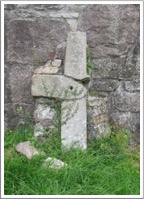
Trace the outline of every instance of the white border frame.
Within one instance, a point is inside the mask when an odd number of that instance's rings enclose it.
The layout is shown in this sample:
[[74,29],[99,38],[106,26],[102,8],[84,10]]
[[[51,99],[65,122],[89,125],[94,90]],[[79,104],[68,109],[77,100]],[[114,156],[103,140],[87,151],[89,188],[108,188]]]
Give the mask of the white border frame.
[[[1,1],[1,162],[2,160],[1,169],[1,197],[4,198],[143,198],[143,1]],[[140,6],[140,111],[140,155],[141,153],[140,162],[140,168],[141,172],[140,179],[140,195],[4,195],[4,4],[139,4]]]

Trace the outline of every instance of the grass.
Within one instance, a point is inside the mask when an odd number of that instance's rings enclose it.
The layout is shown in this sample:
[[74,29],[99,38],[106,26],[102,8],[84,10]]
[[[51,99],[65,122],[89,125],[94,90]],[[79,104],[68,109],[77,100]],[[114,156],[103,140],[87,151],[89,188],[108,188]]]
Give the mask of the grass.
[[[33,128],[24,129],[18,129],[15,131],[5,131],[5,166],[5,195],[140,195],[140,181],[139,158],[139,149],[134,149],[130,151],[129,146],[129,135],[126,131],[122,130],[116,132],[112,132],[110,136],[104,139],[101,139],[89,141],[88,148],[86,151],[81,151],[77,149],[73,149],[66,151],[61,149],[60,139],[60,135],[56,134],[51,134],[46,141],[39,145],[36,142],[32,137],[33,132]],[[40,150],[46,152],[46,156],[41,156],[37,155],[33,156],[32,160],[28,160],[25,156],[21,155],[15,151],[15,145],[25,140],[30,140],[32,144]],[[59,170],[47,168],[42,168],[41,165],[48,156],[57,158],[68,164],[68,166]]]
[[87,74],[90,75],[91,75],[92,67],[93,69],[93,64],[91,60],[91,54],[89,46],[87,46],[86,54],[87,64]]

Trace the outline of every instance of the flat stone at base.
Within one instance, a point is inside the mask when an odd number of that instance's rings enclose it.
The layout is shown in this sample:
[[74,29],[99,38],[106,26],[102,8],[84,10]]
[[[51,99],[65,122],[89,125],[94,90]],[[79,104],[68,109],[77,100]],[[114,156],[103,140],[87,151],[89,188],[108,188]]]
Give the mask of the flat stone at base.
[[87,148],[87,123],[86,104],[86,99],[84,98],[81,99],[72,101],[66,101],[62,102],[62,108],[61,113],[62,111],[61,124],[62,124],[61,129],[61,135],[62,145],[66,148],[68,149],[72,147],[75,148],[79,148],[83,150]]

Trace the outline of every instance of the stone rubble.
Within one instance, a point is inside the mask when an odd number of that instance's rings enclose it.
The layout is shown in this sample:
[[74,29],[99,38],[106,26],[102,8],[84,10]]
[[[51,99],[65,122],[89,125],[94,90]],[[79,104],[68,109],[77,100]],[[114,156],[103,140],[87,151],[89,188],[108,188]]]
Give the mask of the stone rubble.
[[42,166],[46,168],[47,167],[56,169],[60,169],[66,166],[67,166],[67,164],[58,159],[54,158],[48,157],[45,161],[43,165]]
[[32,159],[32,156],[35,155],[45,155],[45,153],[43,152],[39,153],[41,152],[38,152],[38,151],[35,147],[31,146],[31,145],[30,141],[25,141],[27,142],[24,142],[17,144],[15,148],[17,152],[18,152],[24,155],[29,159]]
[[[31,146],[31,145],[30,141],[25,141],[27,142],[24,142],[17,144],[15,148],[17,152],[18,152],[24,155],[29,159],[31,160],[34,155],[46,155],[46,153],[44,152],[38,152],[38,151],[35,147]],[[43,165],[42,166],[43,168],[47,168],[47,167],[55,169],[60,169],[66,166],[67,166],[67,164],[58,159],[54,158],[48,157],[45,161]]]

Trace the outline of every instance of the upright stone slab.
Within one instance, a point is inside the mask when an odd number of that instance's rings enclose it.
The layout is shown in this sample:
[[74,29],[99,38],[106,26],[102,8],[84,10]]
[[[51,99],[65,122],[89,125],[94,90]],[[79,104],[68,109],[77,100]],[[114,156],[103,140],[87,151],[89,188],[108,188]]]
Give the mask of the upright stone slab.
[[83,149],[83,150],[87,148],[87,117],[86,104],[86,100],[87,99],[83,98],[82,99],[70,101],[66,101],[62,102],[62,106],[61,125],[62,123],[61,130],[61,136],[62,144],[64,147],[69,149],[71,147],[75,148],[79,148]]
[[84,32],[70,32],[68,35],[67,41],[66,54],[65,60],[64,73],[66,75],[75,78],[73,79],[81,80],[89,78],[88,74],[87,76],[86,59],[86,33]]
[[[80,148],[83,150],[87,148],[87,123],[86,100],[85,96],[81,98],[76,100],[70,101],[66,101],[62,102],[62,108],[61,125],[62,123],[61,129],[61,133],[62,145],[67,148],[73,147],[74,148]],[[86,61],[86,33],[82,32],[70,32],[68,36],[67,42],[66,55],[65,61],[64,74],[78,80],[83,80],[89,78],[87,74]]]

